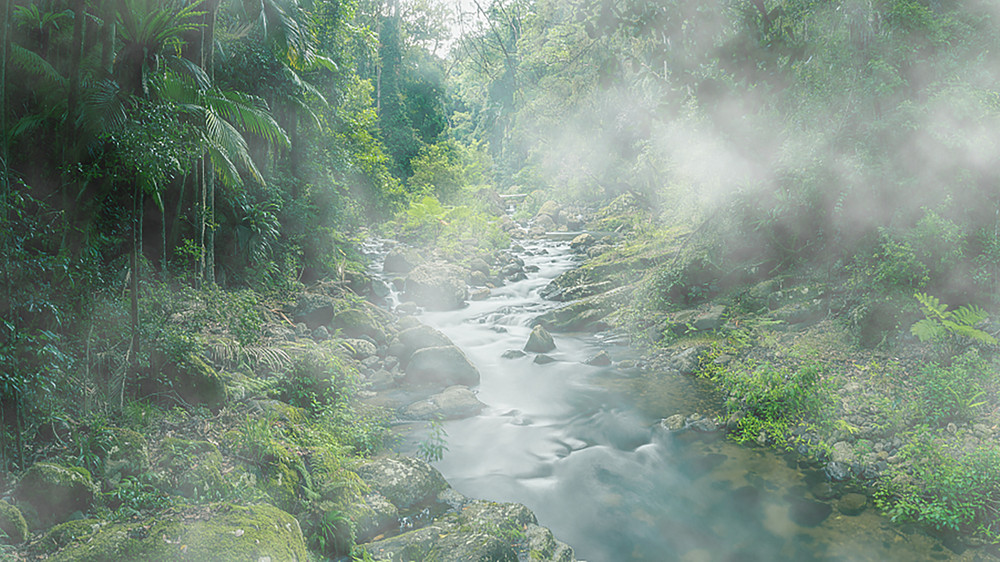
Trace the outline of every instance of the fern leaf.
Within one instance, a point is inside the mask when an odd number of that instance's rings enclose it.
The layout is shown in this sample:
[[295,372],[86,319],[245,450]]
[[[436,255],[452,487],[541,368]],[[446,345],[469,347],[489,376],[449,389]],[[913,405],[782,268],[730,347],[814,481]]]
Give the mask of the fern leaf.
[[915,323],[911,328],[911,333],[922,342],[937,341],[943,340],[947,332],[943,326],[927,318],[925,318]]

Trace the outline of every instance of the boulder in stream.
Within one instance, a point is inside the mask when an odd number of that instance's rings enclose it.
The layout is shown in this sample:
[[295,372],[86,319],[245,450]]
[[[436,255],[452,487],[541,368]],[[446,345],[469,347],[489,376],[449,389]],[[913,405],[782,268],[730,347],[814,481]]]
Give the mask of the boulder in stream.
[[443,391],[428,398],[414,403],[406,407],[402,413],[403,418],[418,420],[428,420],[440,418],[447,419],[460,419],[473,416],[479,413],[485,406],[467,386],[456,385],[447,388]]
[[460,349],[453,345],[430,347],[417,350],[410,359],[406,367],[404,381],[408,384],[415,386],[445,388],[456,385],[475,386],[480,383],[480,375],[477,369]]
[[556,346],[552,337],[544,327],[540,325],[536,325],[533,329],[524,347],[524,351],[536,353],[546,353],[555,349]]
[[417,266],[407,275],[405,285],[407,298],[426,308],[436,310],[452,310],[462,308],[468,296],[464,270],[460,267],[451,264],[439,263],[431,263]]
[[401,346],[397,351],[397,355],[404,361],[408,359],[415,351],[426,348],[433,347],[449,346],[454,344],[449,338],[439,331],[429,326],[419,324],[403,330],[397,334],[397,339]]
[[387,456],[374,459],[358,468],[357,473],[373,492],[377,492],[398,509],[401,514],[409,514],[415,508],[433,501],[439,493],[449,486],[438,471],[427,463],[415,458],[403,456]]

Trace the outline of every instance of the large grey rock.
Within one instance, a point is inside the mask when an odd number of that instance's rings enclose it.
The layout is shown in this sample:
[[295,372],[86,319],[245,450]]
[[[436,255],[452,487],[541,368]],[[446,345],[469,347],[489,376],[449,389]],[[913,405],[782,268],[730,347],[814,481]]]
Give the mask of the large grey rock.
[[867,498],[865,495],[857,493],[846,493],[837,503],[837,507],[840,512],[845,515],[852,516],[860,514],[867,506]]
[[30,528],[35,529],[45,528],[66,521],[75,511],[86,512],[92,507],[100,491],[98,486],[93,482],[90,473],[83,468],[69,467],[51,463],[36,463],[20,479],[14,491],[14,495]]
[[571,249],[575,251],[583,251],[587,248],[595,244],[597,240],[591,233],[582,233],[573,239],[570,244]]
[[855,461],[856,456],[851,445],[845,441],[838,441],[832,446],[831,457],[830,457],[832,461],[845,464],[849,464]]
[[359,467],[357,473],[372,491],[380,494],[398,509],[401,514],[408,514],[415,508],[431,501],[448,486],[438,471],[427,463],[411,457],[400,456],[377,458]]
[[524,533],[528,543],[528,550],[531,554],[532,560],[542,560],[556,562],[572,562],[574,559],[574,550],[564,543],[556,539],[550,530],[535,524],[527,524]]
[[453,345],[445,346],[424,348],[416,351],[409,360],[405,372],[405,382],[411,385],[437,387],[443,389],[454,385],[475,386],[480,383],[480,375],[477,368],[472,364],[461,350]]
[[543,326],[537,325],[532,330],[524,347],[524,351],[536,353],[546,353],[556,348],[553,338]]
[[406,297],[420,305],[432,310],[454,310],[462,307],[467,299],[467,289],[464,270],[456,265],[439,263],[417,265],[406,277]]
[[405,418],[419,420],[428,420],[440,418],[449,419],[459,419],[473,416],[479,413],[485,406],[468,387],[458,385],[447,388],[443,391],[428,398],[414,403],[405,408],[401,414]]
[[397,350],[398,355],[403,362],[408,359],[415,351],[426,348],[448,346],[453,345],[451,340],[441,332],[429,326],[420,324],[401,331],[397,334],[397,338],[402,347]]

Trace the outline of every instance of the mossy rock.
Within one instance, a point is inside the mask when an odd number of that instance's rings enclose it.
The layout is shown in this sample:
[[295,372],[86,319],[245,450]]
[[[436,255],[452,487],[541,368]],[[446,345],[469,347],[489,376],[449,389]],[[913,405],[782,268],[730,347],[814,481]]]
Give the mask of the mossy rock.
[[261,470],[260,488],[270,497],[272,502],[280,508],[290,511],[298,511],[301,506],[299,491],[303,484],[301,475],[303,471],[298,470],[286,459],[277,459]]
[[148,562],[161,562],[181,560],[203,562],[253,562],[267,559],[273,562],[303,562],[308,559],[305,542],[298,522],[289,514],[273,506],[261,505],[247,507],[223,503],[207,506],[192,507],[180,512],[167,513],[148,520],[105,525],[87,541],[73,543],[50,559],[56,562],[103,562],[113,560],[132,560]]
[[149,456],[146,439],[135,430],[124,428],[112,428],[111,446],[105,460],[105,480],[116,484],[123,476],[137,476],[149,470],[150,466]]
[[193,405],[204,405],[216,411],[225,405],[228,395],[224,378],[201,357],[192,352],[177,360],[167,357],[157,352],[151,360],[150,380],[144,386],[144,390],[148,395],[171,391],[184,401]]
[[5,501],[0,500],[0,529],[6,534],[6,538],[5,542],[9,544],[20,544],[28,537],[28,527],[24,517],[20,510],[16,507]]
[[22,476],[15,489],[14,496],[18,501],[21,510],[31,529],[42,529],[65,521],[75,512],[85,512],[93,506],[100,488],[92,481],[90,473],[86,469],[75,467],[68,467],[50,463],[36,463]]
[[161,442],[162,457],[157,465],[166,472],[166,479],[172,488],[169,492],[193,499],[204,497],[207,492],[221,488],[226,484],[221,472],[222,464],[222,457],[216,445],[207,441],[192,441],[169,437]]
[[338,313],[333,317],[330,328],[339,330],[342,335],[348,338],[353,338],[370,337],[376,342],[384,343],[386,339],[385,333],[379,324],[370,314],[363,310],[357,309],[348,309]]
[[84,542],[98,532],[102,524],[99,519],[84,519],[70,521],[54,526],[44,534],[39,542],[35,547],[41,554],[51,554],[75,542]]

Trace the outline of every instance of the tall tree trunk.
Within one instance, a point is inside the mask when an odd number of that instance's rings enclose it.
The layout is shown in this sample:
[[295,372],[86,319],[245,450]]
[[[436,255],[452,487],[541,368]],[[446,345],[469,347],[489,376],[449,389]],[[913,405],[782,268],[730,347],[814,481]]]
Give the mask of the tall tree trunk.
[[117,12],[114,0],[105,0],[102,7],[102,12],[103,26],[101,36],[101,69],[105,74],[106,77],[111,76],[113,69],[114,50],[116,39],[116,22]]
[[[0,131],[7,131],[6,74],[8,53],[10,0],[0,0],[0,43]],[[3,215],[0,219],[0,225],[6,233],[6,223],[7,195],[9,186],[8,177],[8,152],[7,135],[5,134],[0,137],[0,190],[0,194],[3,198],[2,205]]]
[[[130,279],[130,311],[131,339],[129,353],[129,361],[128,374],[134,381],[138,376],[139,330],[138,289],[138,280],[139,272],[138,268],[141,239],[140,230],[141,229],[139,215],[141,207],[141,192],[138,182],[134,182],[132,198],[131,232]],[[125,381],[122,381],[122,403],[124,394]]]
[[66,120],[65,124],[64,149],[69,151],[63,158],[70,163],[75,162],[77,158],[76,139],[76,117],[79,94],[80,90],[81,64],[83,45],[84,28],[86,19],[86,11],[85,0],[72,0],[71,4],[74,15],[74,21],[72,41],[70,52],[69,87]]
[[[205,171],[205,181],[208,206],[207,210],[208,214],[207,219],[210,225],[206,243],[206,281],[211,287],[216,284],[215,268],[215,175],[213,166],[209,165]],[[219,0],[209,0],[206,4],[206,26],[201,50],[204,58],[203,66],[210,79],[214,82],[214,36],[216,20],[216,14],[219,4]]]

